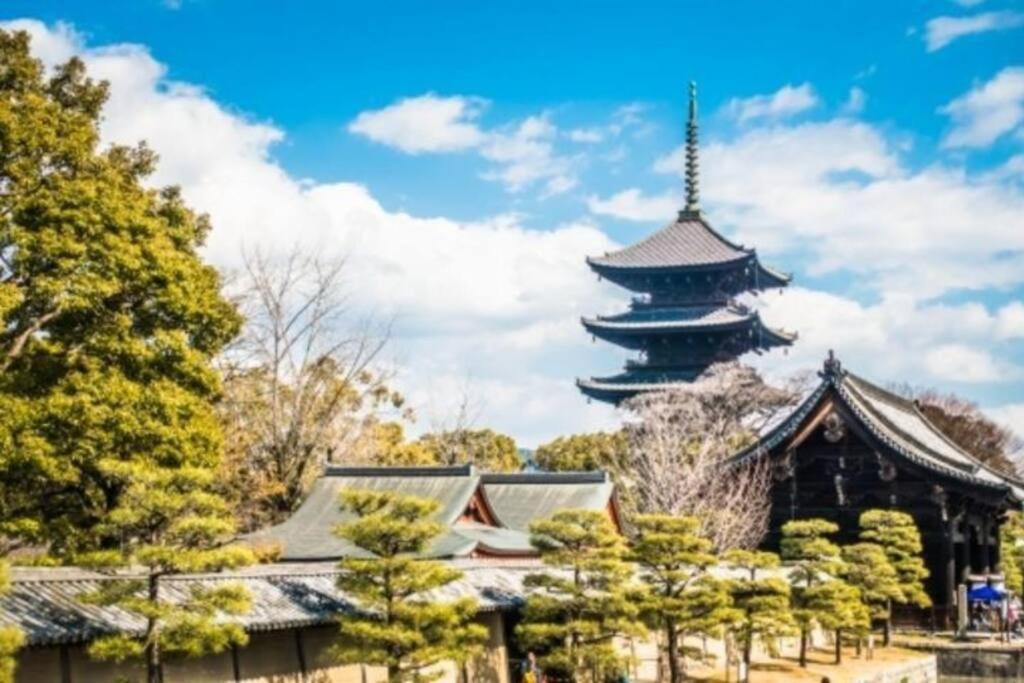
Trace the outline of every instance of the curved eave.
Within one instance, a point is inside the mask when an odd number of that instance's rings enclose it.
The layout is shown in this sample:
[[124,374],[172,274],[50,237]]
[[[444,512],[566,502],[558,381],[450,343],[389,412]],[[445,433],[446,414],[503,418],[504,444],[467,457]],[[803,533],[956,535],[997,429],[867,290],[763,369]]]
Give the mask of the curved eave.
[[580,391],[592,399],[615,403],[620,402],[641,393],[671,390],[687,386],[688,382],[682,381],[654,382],[624,382],[604,381],[598,378],[576,379],[576,385]]
[[839,396],[844,407],[855,415],[873,439],[878,441],[899,457],[917,466],[958,481],[990,490],[995,490],[1003,493],[1018,505],[1024,503],[1024,483],[1009,478],[993,471],[979,462],[979,467],[1001,481],[993,481],[976,476],[977,469],[972,472],[930,454],[926,457],[892,435],[893,430],[898,431],[881,416],[861,405],[862,401],[851,395],[841,379],[827,378],[787,416],[754,443],[731,458],[731,462],[737,465],[776,449],[787,439],[795,434],[831,389]]
[[768,289],[783,288],[789,285],[792,280],[792,275],[769,267],[757,260],[756,265],[758,272],[758,289]]
[[620,264],[608,261],[606,257],[586,257],[586,262],[589,267],[596,272],[611,279],[614,275],[637,276],[644,276],[711,272],[744,266],[754,258],[753,252],[745,252],[738,254],[735,258],[701,263],[675,264],[670,263],[653,265],[627,264]]

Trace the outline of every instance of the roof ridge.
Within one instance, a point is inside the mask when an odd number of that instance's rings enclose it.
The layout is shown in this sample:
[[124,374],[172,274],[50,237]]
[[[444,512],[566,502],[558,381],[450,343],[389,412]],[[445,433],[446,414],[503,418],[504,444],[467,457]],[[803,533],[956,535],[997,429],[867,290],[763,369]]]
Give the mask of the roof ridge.
[[417,476],[428,477],[471,477],[477,474],[473,465],[469,464],[434,466],[349,466],[328,464],[324,471],[324,476],[361,477],[398,476],[413,477]]
[[600,483],[607,483],[609,479],[608,473],[604,470],[595,470],[591,471],[572,471],[556,472],[534,471],[499,473],[481,473],[481,483],[484,487],[488,484],[563,484]]

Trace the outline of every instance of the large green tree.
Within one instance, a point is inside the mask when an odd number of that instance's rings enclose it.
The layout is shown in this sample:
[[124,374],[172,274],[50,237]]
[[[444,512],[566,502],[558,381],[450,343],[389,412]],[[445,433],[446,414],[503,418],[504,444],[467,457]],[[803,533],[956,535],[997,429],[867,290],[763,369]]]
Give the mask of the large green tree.
[[108,87],[87,78],[83,63],[74,58],[49,73],[30,55],[28,34],[0,31],[0,444],[7,446],[0,456],[0,516],[24,530],[28,521],[56,553],[116,545],[119,540],[107,523],[130,483],[125,469],[105,466],[109,461],[168,467],[209,467],[217,464],[222,439],[212,405],[219,392],[219,380],[209,361],[239,330],[240,316],[221,293],[218,272],[202,262],[198,252],[210,228],[208,220],[188,209],[176,188],[154,189],[144,184],[157,159],[144,145],[101,147],[98,126]]
[[336,533],[368,553],[370,557],[349,557],[342,560],[338,584],[340,589],[356,600],[358,612],[340,618],[340,639],[335,651],[341,662],[386,666],[389,683],[430,680],[428,668],[444,660],[463,662],[481,649],[487,630],[472,621],[476,611],[476,601],[470,598],[442,602],[429,596],[429,591],[444,587],[461,576],[460,572],[440,562],[417,558],[442,531],[442,526],[433,518],[439,507],[437,501],[389,492],[349,490],[342,493],[342,507],[355,517],[340,525]]
[[624,467],[627,455],[627,442],[626,435],[622,430],[614,432],[603,432],[585,433],[559,437],[538,447],[533,454],[534,461],[539,468],[546,471],[588,471],[601,469],[619,473]]
[[433,456],[434,463],[442,465],[473,464],[485,471],[518,471],[524,466],[513,438],[488,428],[477,429],[465,428],[448,430],[425,434],[416,443]]
[[[898,577],[900,595],[893,602],[925,608],[932,604],[924,586],[924,581],[928,578],[929,574],[922,557],[923,548],[919,531],[913,517],[906,513],[894,510],[867,510],[861,514],[859,521],[861,539],[881,546]],[[885,620],[884,643],[887,647],[891,642],[891,618]]]
[[208,467],[161,467],[146,463],[128,463],[109,459],[100,466],[131,483],[121,493],[118,506],[108,515],[99,530],[122,539],[118,549],[93,551],[76,558],[79,564],[116,572],[99,590],[81,597],[88,602],[120,608],[143,618],[148,626],[142,638],[126,634],[103,635],[90,644],[89,653],[93,658],[119,661],[144,659],[149,683],[160,683],[162,662],[169,656],[195,657],[222,652],[232,645],[244,645],[248,639],[241,625],[222,617],[247,613],[251,599],[242,585],[226,581],[213,587],[193,585],[184,602],[162,592],[167,577],[177,574],[216,571],[252,563],[252,554],[243,547],[228,544],[236,526],[225,501],[213,491],[217,471]]
[[638,565],[640,578],[649,589],[642,603],[644,616],[649,625],[662,633],[669,667],[670,683],[680,683],[685,677],[685,639],[687,635],[720,635],[726,625],[739,616],[732,608],[732,599],[726,583],[710,575],[707,570],[717,562],[710,540],[699,535],[700,522],[696,518],[651,514],[638,516],[634,521],[636,534],[630,545],[630,558]]
[[729,581],[729,589],[739,615],[732,628],[742,652],[742,658],[749,676],[754,641],[760,641],[769,652],[776,653],[776,640],[793,632],[795,624],[790,608],[791,587],[785,580],[777,576],[759,576],[759,572],[776,569],[780,566],[779,556],[770,552],[736,549],[726,552],[723,558],[728,566],[741,571],[741,575]]
[[523,646],[540,653],[539,663],[549,676],[575,681],[598,681],[614,675],[623,663],[614,646],[614,639],[619,636],[639,634],[643,632],[639,608],[640,598],[630,580],[634,569],[625,560],[625,543],[606,515],[598,511],[568,509],[555,513],[551,518],[531,523],[531,543],[541,551],[542,561],[550,570],[527,576],[526,585],[534,589],[528,596],[517,634]]
[[1024,516],[1018,511],[1009,511],[1006,522],[1000,527],[1000,551],[1001,563],[1007,589],[1019,595],[1024,591]]

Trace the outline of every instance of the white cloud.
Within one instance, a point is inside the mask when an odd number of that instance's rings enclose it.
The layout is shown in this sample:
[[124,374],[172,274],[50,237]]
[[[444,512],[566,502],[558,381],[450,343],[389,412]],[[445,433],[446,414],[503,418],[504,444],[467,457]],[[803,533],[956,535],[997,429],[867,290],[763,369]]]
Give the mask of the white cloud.
[[[578,323],[579,315],[611,309],[619,299],[609,286],[599,284],[583,263],[584,254],[601,253],[617,246],[595,227],[581,221],[539,230],[525,228],[516,216],[496,216],[473,222],[412,215],[383,207],[366,187],[355,182],[311,183],[292,178],[271,157],[271,146],[284,136],[280,130],[223,108],[199,87],[165,80],[166,69],[141,46],[115,45],[89,49],[74,32],[36,22],[21,22],[46,49],[50,64],[78,52],[85,60],[91,75],[111,81],[111,95],[101,129],[103,140],[131,143],[145,138],[161,158],[154,183],[179,183],[189,204],[211,215],[213,228],[204,252],[212,262],[225,267],[237,266],[242,244],[285,251],[298,242],[329,254],[346,254],[354,302],[397,321],[391,351],[398,363],[398,387],[414,398],[426,396],[430,387],[469,376],[490,395],[480,422],[512,434],[529,446],[578,426],[614,424],[615,412],[604,405],[587,405],[571,382],[574,374],[587,374],[607,361],[607,350],[589,345]],[[519,174],[508,182],[519,182],[537,171],[526,168],[544,154],[529,147],[553,134],[541,117],[487,140],[488,151]]]
[[347,126],[350,132],[363,135],[376,142],[391,146],[411,154],[426,152],[444,152],[466,150],[480,145],[485,137],[476,122],[486,102],[480,98],[457,96],[443,97],[430,93],[421,96],[402,99],[382,109],[362,112]]
[[726,103],[724,109],[730,116],[743,123],[759,119],[777,120],[789,117],[819,105],[819,100],[809,82],[798,86],[786,85],[771,95],[758,95],[747,98],[735,98]]
[[864,304],[840,295],[807,289],[796,285],[785,291],[768,293],[760,298],[763,319],[771,326],[798,331],[799,339],[784,357],[778,351],[767,355],[761,363],[774,373],[785,374],[804,368],[819,366],[829,349],[834,349],[847,368],[882,384],[910,382],[927,386],[1007,381],[1020,377],[1020,369],[994,358],[991,343],[1000,326],[1003,310],[991,311],[977,303],[954,305],[921,302],[907,297],[888,297],[872,304]]
[[382,109],[362,112],[348,127],[348,131],[412,154],[427,152],[438,153],[475,149],[483,158],[495,164],[481,176],[502,183],[509,192],[519,192],[536,183],[543,183],[544,195],[560,194],[577,186],[576,159],[556,152],[555,146],[558,130],[546,115],[530,116],[516,124],[488,130],[479,127],[477,121],[486,101],[479,98],[459,96],[447,97],[427,94],[421,96],[403,99]]
[[604,215],[632,221],[656,221],[669,222],[682,205],[681,193],[673,194],[647,195],[638,188],[629,188],[604,199],[593,195],[587,199],[588,208],[593,214]]
[[985,408],[984,411],[989,417],[1013,431],[1019,437],[1024,439],[1024,402],[1020,402]]
[[[728,142],[713,142],[702,151],[701,191],[715,224],[765,252],[786,252],[801,259],[809,273],[816,275],[845,271],[858,276],[863,286],[881,292],[935,296],[956,289],[982,289],[1024,283],[1024,194],[1014,184],[991,177],[970,177],[961,169],[935,165],[911,172],[903,163],[901,141],[889,138],[873,126],[846,118],[823,122],[753,129]],[[658,170],[681,174],[683,151],[679,149],[655,164]]]
[[1005,67],[990,80],[973,88],[967,93],[953,100],[940,110],[952,119],[954,126],[943,139],[943,146],[948,148],[963,147],[984,147],[1018,127],[1024,119],[1024,66]]
[[563,193],[576,186],[578,182],[575,171],[576,161],[571,157],[560,155],[555,151],[554,142],[557,136],[557,129],[546,116],[530,116],[512,129],[490,132],[480,151],[483,157],[495,163],[495,167],[484,174],[484,178],[502,182],[509,191],[517,192],[539,181],[544,183],[546,194],[550,195]]
[[852,116],[860,114],[865,108],[867,100],[867,95],[862,88],[855,86],[850,88],[847,100],[844,103],[841,108],[841,113]]
[[927,21],[925,28],[925,41],[927,51],[932,52],[942,49],[954,41],[965,36],[992,31],[1012,29],[1024,25],[1024,14],[1011,11],[993,11],[970,16],[962,17],[940,16]]
[[599,143],[604,139],[605,134],[601,128],[592,127],[590,128],[579,128],[573,129],[568,132],[568,138],[574,142],[588,144]]
[[990,354],[984,351],[956,344],[948,344],[929,349],[925,356],[926,366],[932,375],[942,380],[957,382],[983,382],[1006,381],[1012,378],[1000,369]]

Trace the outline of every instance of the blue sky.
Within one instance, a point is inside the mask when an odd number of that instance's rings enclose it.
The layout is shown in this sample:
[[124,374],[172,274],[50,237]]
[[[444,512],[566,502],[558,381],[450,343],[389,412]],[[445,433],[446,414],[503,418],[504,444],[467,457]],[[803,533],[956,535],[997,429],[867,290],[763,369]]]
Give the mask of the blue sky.
[[618,418],[609,408],[586,404],[571,385],[574,375],[614,373],[622,354],[586,339],[577,316],[616,310],[627,298],[587,274],[582,257],[637,240],[670,219],[682,193],[676,151],[682,140],[686,82],[699,81],[705,208],[713,224],[797,276],[792,291],[763,298],[764,318],[802,334],[793,352],[757,361],[773,376],[815,366],[832,346],[858,371],[881,382],[904,381],[951,390],[977,400],[1001,420],[1024,426],[1024,4],[992,0],[912,2],[737,2],[387,3],[293,3],[210,0],[96,2],[7,0],[0,16],[34,32],[39,55],[50,64],[76,52],[114,86],[103,137],[123,142],[147,138],[164,159],[156,181],[181,184],[189,200],[215,219],[208,257],[230,269],[242,243],[281,248],[296,242],[352,256],[351,286],[362,302],[397,319],[391,352],[399,383],[419,409],[421,430],[443,422],[456,394],[469,393],[480,405],[479,419],[533,445],[556,434],[612,426]]

